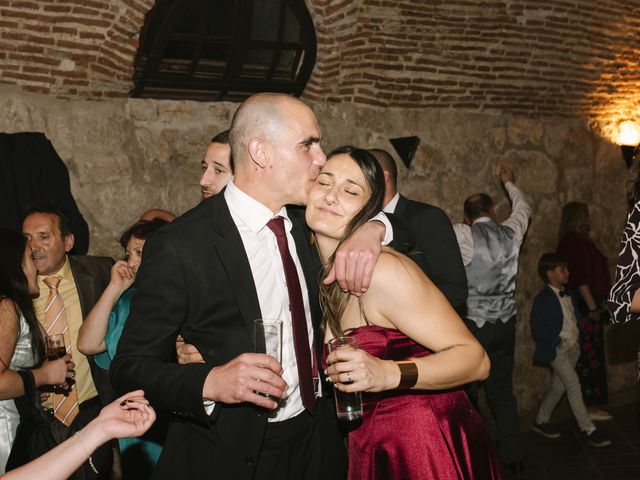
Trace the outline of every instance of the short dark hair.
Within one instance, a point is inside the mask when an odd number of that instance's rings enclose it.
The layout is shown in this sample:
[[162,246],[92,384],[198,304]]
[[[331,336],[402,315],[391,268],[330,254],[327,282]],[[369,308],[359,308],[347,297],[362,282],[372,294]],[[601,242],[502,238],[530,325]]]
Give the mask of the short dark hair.
[[393,158],[390,153],[383,149],[376,148],[374,149],[369,149],[368,152],[371,153],[380,164],[383,170],[388,172],[391,178],[392,183],[395,188],[397,185],[397,166]]
[[568,262],[563,256],[557,253],[553,252],[547,252],[542,255],[538,261],[537,270],[539,276],[546,284],[548,281],[547,272],[554,269],[558,267],[567,266]]
[[166,220],[157,217],[151,220],[144,220],[136,222],[124,231],[119,240],[119,242],[125,250],[129,241],[133,237],[143,240],[147,240],[150,235],[157,230],[168,223]]
[[58,224],[62,237],[64,238],[72,233],[71,226],[71,222],[69,218],[60,207],[60,206],[52,202],[42,201],[44,202],[34,203],[27,208],[23,217],[23,222],[29,215],[41,213],[42,214],[50,214],[58,216]]
[[229,144],[229,134],[230,130],[225,130],[221,132],[220,132],[214,136],[211,140],[211,143],[214,143]]
[[488,194],[482,193],[477,193],[467,198],[464,203],[464,212],[465,216],[472,220],[489,214],[494,205],[492,198]]

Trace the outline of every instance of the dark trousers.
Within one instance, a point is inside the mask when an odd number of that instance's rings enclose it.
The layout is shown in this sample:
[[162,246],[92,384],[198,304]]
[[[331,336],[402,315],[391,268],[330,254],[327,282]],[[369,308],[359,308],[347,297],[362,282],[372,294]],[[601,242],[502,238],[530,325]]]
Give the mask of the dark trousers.
[[491,361],[491,368],[488,378],[483,382],[477,382],[468,386],[468,392],[473,403],[477,405],[477,395],[480,385],[484,384],[486,397],[495,417],[498,433],[499,451],[502,461],[507,464],[522,460],[519,435],[519,423],[516,399],[513,393],[513,373],[515,334],[515,316],[505,323],[499,321],[494,324],[486,323],[479,329],[473,321],[466,319],[465,323],[486,351]]
[[306,411],[291,419],[280,422],[273,422],[268,424],[264,438],[259,458],[253,480],[270,480],[274,479],[285,480],[302,480],[311,478],[315,473],[312,467],[313,461],[315,430],[313,417]]
[[[113,461],[113,453],[110,441],[95,450],[91,456],[93,464],[100,474],[96,475],[90,465],[88,460],[84,462],[81,468],[83,470],[86,479],[110,480]],[[76,431],[79,431],[91,421],[99,415],[102,405],[97,396],[80,404],[80,410],[70,427]]]

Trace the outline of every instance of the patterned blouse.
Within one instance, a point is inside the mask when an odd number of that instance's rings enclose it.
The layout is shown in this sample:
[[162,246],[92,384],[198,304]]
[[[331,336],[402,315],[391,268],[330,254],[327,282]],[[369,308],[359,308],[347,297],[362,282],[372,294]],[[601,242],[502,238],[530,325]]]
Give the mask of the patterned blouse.
[[608,298],[613,323],[622,323],[640,319],[640,313],[633,313],[629,311],[633,296],[640,285],[640,201],[637,201],[628,215],[622,239],[621,251],[616,269],[615,281]]

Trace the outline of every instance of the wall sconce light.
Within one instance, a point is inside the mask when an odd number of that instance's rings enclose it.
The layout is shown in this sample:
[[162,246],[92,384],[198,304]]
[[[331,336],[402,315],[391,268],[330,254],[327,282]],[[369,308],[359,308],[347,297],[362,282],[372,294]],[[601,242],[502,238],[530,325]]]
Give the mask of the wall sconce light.
[[640,128],[634,121],[628,120],[619,124],[618,142],[621,148],[622,154],[627,167],[629,169],[639,151],[640,141]]

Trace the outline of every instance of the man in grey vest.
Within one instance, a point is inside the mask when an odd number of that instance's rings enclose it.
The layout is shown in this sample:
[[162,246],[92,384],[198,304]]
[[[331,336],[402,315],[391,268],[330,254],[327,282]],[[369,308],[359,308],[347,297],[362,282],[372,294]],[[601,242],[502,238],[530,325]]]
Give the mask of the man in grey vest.
[[[531,210],[522,193],[515,185],[512,169],[501,167],[500,178],[512,202],[512,214],[503,224],[496,221],[493,201],[489,195],[482,193],[474,194],[466,199],[464,205],[464,224],[456,224],[454,228],[466,270],[468,289],[466,324],[486,350],[491,360],[491,372],[484,383],[487,400],[494,413],[497,426],[500,456],[508,469],[517,475],[524,471],[520,444],[517,405],[513,390],[512,374],[514,357],[516,306],[514,297],[519,253],[524,235],[528,227]],[[470,393],[473,398],[475,390],[472,386]]]

